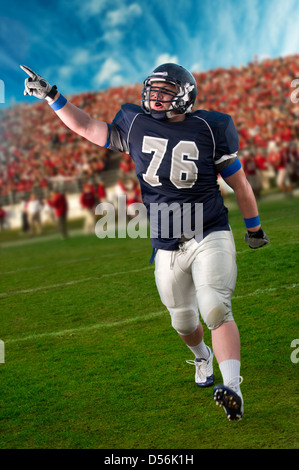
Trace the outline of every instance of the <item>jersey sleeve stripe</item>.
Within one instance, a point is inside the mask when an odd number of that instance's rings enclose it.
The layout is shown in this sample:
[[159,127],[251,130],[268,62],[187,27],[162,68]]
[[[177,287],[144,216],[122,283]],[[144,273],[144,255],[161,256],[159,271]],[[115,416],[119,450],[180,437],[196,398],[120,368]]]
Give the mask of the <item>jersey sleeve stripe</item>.
[[207,126],[210,132],[212,138],[213,144],[213,160],[215,159],[215,155],[216,147],[214,135],[212,130],[210,126],[206,120],[198,116],[194,116],[194,117],[203,121]]
[[232,159],[235,160],[237,156],[238,151],[237,153],[237,151],[231,154],[225,155],[224,155],[219,159],[216,161],[215,160],[215,164],[216,166],[221,164],[227,161],[228,160]]
[[132,128],[133,125],[137,116],[141,115],[141,113],[137,113],[134,117],[131,123],[128,131],[126,145],[127,143],[128,152],[129,150],[129,141],[130,135]]

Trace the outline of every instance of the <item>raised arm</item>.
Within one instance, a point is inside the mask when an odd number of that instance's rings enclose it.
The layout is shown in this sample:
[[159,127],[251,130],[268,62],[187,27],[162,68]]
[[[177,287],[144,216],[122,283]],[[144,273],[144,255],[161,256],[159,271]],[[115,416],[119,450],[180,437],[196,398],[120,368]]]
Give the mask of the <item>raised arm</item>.
[[[57,110],[54,109],[57,115],[64,123],[68,127],[73,131],[93,143],[100,146],[104,147],[107,141],[108,131],[107,123],[105,122],[96,120],[90,117],[89,115],[79,108],[73,105],[71,102],[67,101],[61,109]],[[53,101],[49,102],[50,106],[57,102],[61,96],[58,91]]]
[[73,131],[93,143],[102,147],[106,145],[108,134],[108,127],[106,122],[96,120],[92,118],[85,112],[68,101],[57,90],[56,86],[52,86],[39,75],[26,66],[21,65],[20,67],[30,76],[25,81],[25,88],[24,95],[32,95],[37,98],[46,100],[64,124]]

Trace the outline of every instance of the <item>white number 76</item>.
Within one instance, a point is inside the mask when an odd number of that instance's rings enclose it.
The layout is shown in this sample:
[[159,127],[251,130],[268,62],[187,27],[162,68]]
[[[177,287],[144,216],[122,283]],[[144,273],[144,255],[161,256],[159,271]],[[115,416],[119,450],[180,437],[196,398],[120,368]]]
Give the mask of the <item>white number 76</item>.
[[[194,161],[199,159],[199,151],[194,141],[181,141],[172,149],[172,157],[170,173],[170,180],[178,189],[185,188],[191,188],[195,183],[197,179],[198,171],[197,167]],[[168,141],[167,139],[145,136],[143,142],[142,151],[149,154],[154,153],[147,170],[143,175],[143,179],[152,186],[159,186],[162,184],[157,173],[167,149]]]

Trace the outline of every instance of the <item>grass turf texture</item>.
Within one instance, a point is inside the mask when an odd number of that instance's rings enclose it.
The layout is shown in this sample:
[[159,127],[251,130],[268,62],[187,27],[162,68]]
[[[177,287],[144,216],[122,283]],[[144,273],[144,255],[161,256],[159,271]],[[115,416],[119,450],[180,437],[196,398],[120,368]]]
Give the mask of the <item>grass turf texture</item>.
[[[152,266],[148,262],[151,255],[150,239],[99,239],[94,236],[73,236],[66,240],[55,238],[1,247],[0,338],[5,342],[5,363],[0,365],[0,448],[5,449],[86,449],[90,448],[105,449],[283,449],[298,448],[298,364],[291,362],[291,343],[298,335],[299,252],[298,247],[298,198],[287,198],[282,200],[258,203],[263,227],[271,239],[271,244],[259,250],[250,250],[243,240],[245,231],[241,216],[233,203],[230,212],[230,222],[236,242],[238,270],[237,286],[233,298],[233,312],[240,331],[242,346],[242,391],[245,403],[245,414],[241,422],[228,422],[222,409],[215,406],[212,394],[213,388],[199,389],[194,382],[194,369],[185,363],[191,354],[170,325],[169,315],[160,301],[155,285]],[[221,382],[220,372],[214,359],[215,383]],[[210,345],[210,333],[205,327],[205,341]],[[21,238],[12,232],[11,237]]]

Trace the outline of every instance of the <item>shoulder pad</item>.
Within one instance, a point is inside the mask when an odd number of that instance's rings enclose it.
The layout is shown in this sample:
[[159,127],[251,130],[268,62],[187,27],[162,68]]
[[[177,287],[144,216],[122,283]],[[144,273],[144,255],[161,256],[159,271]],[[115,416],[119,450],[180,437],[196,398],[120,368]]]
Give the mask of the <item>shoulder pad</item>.
[[203,119],[208,122],[211,126],[215,125],[218,126],[222,124],[227,125],[230,120],[231,120],[231,115],[216,111],[198,110],[193,113],[194,116],[197,116]]
[[140,106],[128,103],[125,103],[127,104],[122,105],[120,110],[116,115],[113,121],[113,124],[125,131],[128,131],[133,120],[138,114],[144,114],[145,112]]

